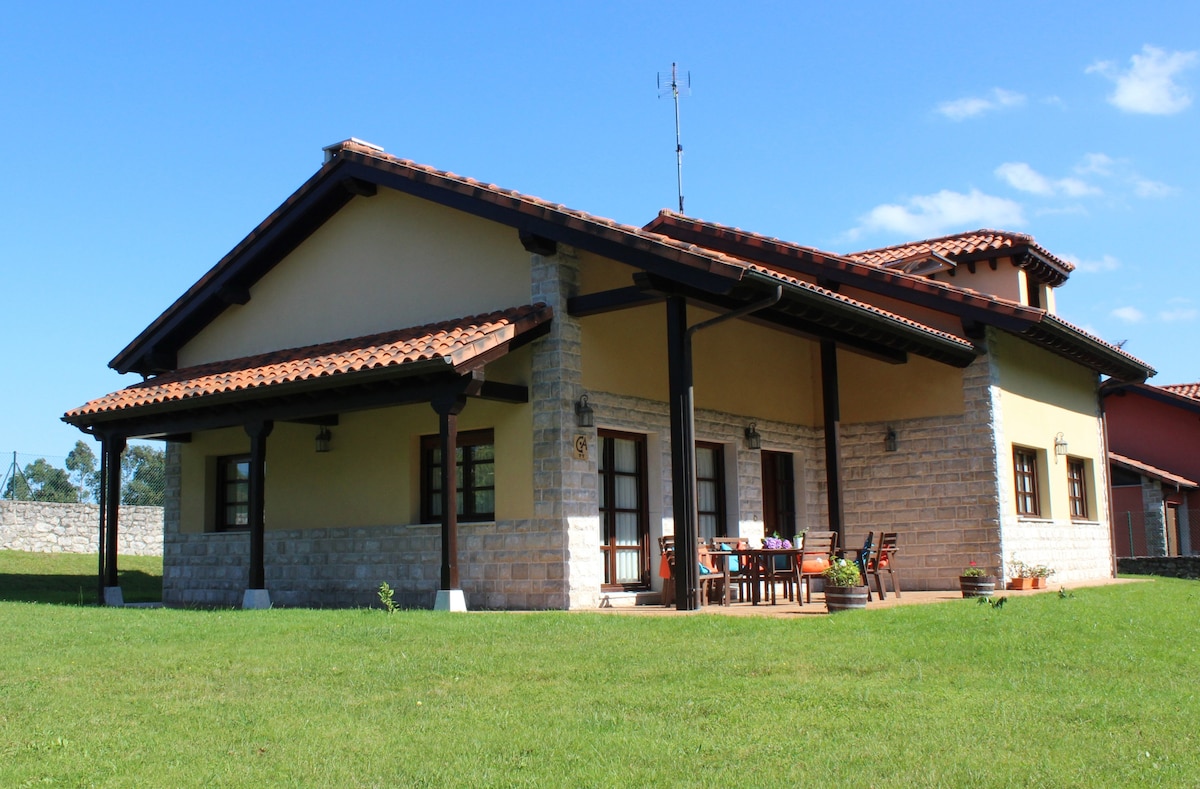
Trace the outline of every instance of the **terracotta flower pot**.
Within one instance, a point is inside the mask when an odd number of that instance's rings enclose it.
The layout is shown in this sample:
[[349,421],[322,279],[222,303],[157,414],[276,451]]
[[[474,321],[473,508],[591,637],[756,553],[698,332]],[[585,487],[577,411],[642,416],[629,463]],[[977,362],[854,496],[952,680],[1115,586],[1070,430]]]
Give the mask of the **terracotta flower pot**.
[[1020,578],[1013,578],[1008,581],[1007,589],[1012,590],[1029,590],[1034,588],[1034,579],[1022,577]]
[[992,597],[995,590],[996,580],[995,576],[960,576],[960,586],[963,598],[984,597]]

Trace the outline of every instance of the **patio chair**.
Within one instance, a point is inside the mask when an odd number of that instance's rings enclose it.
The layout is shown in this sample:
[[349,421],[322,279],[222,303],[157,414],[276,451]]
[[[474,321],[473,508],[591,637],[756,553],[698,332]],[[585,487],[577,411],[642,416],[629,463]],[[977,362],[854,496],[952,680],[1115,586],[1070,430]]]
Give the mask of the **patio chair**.
[[663,589],[661,595],[661,601],[664,606],[673,606],[675,601],[675,592],[674,569],[675,564],[674,535],[666,535],[659,538],[660,558],[659,576],[663,581]]
[[699,559],[698,592],[700,596],[699,602],[702,606],[711,600],[714,587],[719,591],[719,599],[722,604],[727,600],[725,585],[728,580],[727,573],[718,569],[713,559],[709,554],[709,547],[705,541],[701,540],[698,545],[698,555]]
[[[749,599],[749,589],[752,577],[749,559],[743,556],[731,555],[725,558],[725,572],[731,589],[737,589],[739,602]],[[745,538],[731,537],[713,537],[711,544],[712,550],[719,551],[725,551],[746,550],[750,546]]]
[[805,537],[800,557],[799,570],[797,578],[797,600],[802,605],[799,588],[804,586],[806,601],[811,603],[811,594],[812,580],[820,577],[830,565],[830,558],[836,550],[837,533],[832,531],[808,531]]
[[881,600],[886,599],[886,592],[881,573],[886,571],[892,581],[893,590],[899,599],[901,595],[898,576],[895,572],[894,561],[895,555],[898,551],[898,534],[894,532],[883,532],[880,537],[870,557],[867,561],[864,577],[867,581],[868,595],[870,600],[870,578],[867,574],[874,576]]
[[859,569],[863,582],[868,586],[868,601],[872,601],[872,594],[868,580],[867,569],[874,547],[874,531],[867,533],[863,546],[856,553],[854,560]]

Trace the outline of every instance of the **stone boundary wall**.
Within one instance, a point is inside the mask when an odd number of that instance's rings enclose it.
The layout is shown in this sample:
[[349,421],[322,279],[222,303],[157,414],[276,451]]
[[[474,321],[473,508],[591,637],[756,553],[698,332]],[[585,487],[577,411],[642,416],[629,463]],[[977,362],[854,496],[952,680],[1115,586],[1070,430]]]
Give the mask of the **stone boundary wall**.
[[1200,580],[1200,556],[1177,556],[1175,557],[1126,557],[1117,559],[1118,573],[1127,574],[1152,575],[1196,580]]
[[[305,607],[378,607],[378,588],[383,581],[394,589],[396,604],[410,608],[432,608],[440,580],[440,525],[419,525],[266,531],[264,542],[265,583],[274,605]],[[567,608],[563,554],[564,534],[535,531],[535,520],[459,524],[460,583],[469,609],[541,610]],[[248,580],[249,533],[245,532],[167,534],[163,575],[163,602],[175,606],[240,606]]]
[[[95,504],[83,504],[28,501],[0,501],[0,549],[47,553],[66,553],[97,554],[99,506]],[[161,556],[163,552],[163,508],[146,506],[120,506],[118,536],[118,555]]]

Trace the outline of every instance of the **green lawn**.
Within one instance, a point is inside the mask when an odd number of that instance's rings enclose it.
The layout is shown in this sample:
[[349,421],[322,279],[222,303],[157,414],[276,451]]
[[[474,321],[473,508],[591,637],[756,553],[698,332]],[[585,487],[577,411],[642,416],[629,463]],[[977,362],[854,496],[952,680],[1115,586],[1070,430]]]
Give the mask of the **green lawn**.
[[531,614],[281,610],[268,611],[123,610],[0,601],[0,785],[131,786],[850,786],[1191,786],[1200,784],[1200,660],[1195,639],[1200,583],[1166,580],[1017,598],[997,610],[967,600],[798,620],[692,615],[644,617],[574,613]]
[[[46,602],[63,604],[96,605],[98,591],[98,557],[94,555],[56,553],[50,554],[0,550],[0,601]],[[125,602],[156,602],[162,600],[162,557],[122,556],[118,557],[119,580]]]

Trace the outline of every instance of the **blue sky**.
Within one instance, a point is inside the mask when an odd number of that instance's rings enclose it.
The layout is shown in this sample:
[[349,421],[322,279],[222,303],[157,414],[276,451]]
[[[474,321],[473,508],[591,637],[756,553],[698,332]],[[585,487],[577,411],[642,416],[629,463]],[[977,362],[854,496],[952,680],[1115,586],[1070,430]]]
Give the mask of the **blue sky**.
[[115,375],[105,364],[130,340],[318,168],[322,146],[356,135],[394,154],[636,225],[676,205],[673,107],[656,89],[656,75],[677,62],[692,75],[692,91],[682,101],[685,208],[692,215],[842,253],[980,227],[1020,230],[1079,267],[1058,295],[1059,314],[1146,360],[1160,371],[1153,383],[1200,381],[1200,358],[1193,349],[1200,323],[1200,281],[1192,240],[1200,209],[1200,8],[1194,3],[883,3],[559,3],[80,3],[9,5],[0,24],[0,146],[6,158],[0,182],[3,384],[0,388],[0,450],[63,456],[82,434],[58,420],[63,411],[139,379]]

